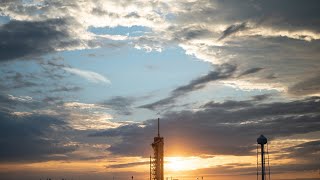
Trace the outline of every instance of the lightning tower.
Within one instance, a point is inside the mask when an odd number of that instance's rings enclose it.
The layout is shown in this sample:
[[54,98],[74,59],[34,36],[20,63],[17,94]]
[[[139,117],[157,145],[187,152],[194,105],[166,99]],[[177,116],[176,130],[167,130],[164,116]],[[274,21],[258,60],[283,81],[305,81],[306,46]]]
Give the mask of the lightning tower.
[[153,180],[164,180],[164,142],[164,138],[162,137],[160,137],[160,130],[159,117],[158,120],[158,133],[156,137],[154,137],[154,140],[152,144],[151,145],[153,149],[153,157],[150,158],[150,179]]

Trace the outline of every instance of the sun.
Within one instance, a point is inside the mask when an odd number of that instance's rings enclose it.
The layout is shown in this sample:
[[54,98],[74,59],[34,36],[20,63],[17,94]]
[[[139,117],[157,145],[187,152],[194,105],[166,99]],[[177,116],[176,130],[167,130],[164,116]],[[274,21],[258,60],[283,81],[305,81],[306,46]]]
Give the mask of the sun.
[[197,169],[202,168],[201,165],[201,159],[197,157],[167,157],[166,159],[166,163],[165,165],[168,170],[173,171],[182,171],[193,170]]
[[175,157],[171,157],[173,158],[168,159],[167,168],[168,168],[173,171],[181,171],[185,169],[185,165],[181,158]]

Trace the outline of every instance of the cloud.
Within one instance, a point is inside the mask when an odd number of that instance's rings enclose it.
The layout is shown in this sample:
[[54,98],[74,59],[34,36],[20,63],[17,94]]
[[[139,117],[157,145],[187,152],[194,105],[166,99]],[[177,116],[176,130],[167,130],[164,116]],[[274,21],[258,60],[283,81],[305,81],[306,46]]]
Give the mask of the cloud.
[[115,96],[117,97],[112,97],[111,99],[107,100],[100,104],[107,106],[108,106],[113,109],[118,113],[122,115],[131,115],[132,113],[132,104],[133,104],[135,100],[132,98],[128,98],[120,96]]
[[33,101],[32,97],[28,96],[19,96],[17,97],[12,95],[8,95],[8,98],[14,101],[27,102],[32,102]]
[[[35,51],[23,50],[31,46],[23,46],[29,39],[23,37],[26,41],[12,42],[21,45],[21,50],[27,53],[12,53],[8,51],[1,54],[9,54],[5,61],[22,57],[26,57],[55,51],[99,47],[118,47],[118,40],[122,40],[121,45],[127,45],[148,51],[161,51],[168,46],[177,45],[184,49],[187,54],[215,64],[229,63],[238,65],[238,70],[243,71],[264,66],[264,70],[254,77],[241,76],[241,80],[251,87],[258,89],[273,89],[296,96],[315,95],[317,86],[314,82],[314,90],[287,91],[294,83],[307,81],[309,78],[317,76],[317,70],[312,70],[308,75],[304,72],[320,67],[318,60],[319,33],[320,29],[317,24],[319,13],[317,9],[319,2],[313,1],[306,3],[297,0],[280,2],[273,0],[267,2],[259,1],[247,1],[243,2],[231,1],[227,2],[206,0],[201,3],[190,1],[186,2],[180,1],[172,2],[133,1],[122,3],[114,3],[107,1],[92,1],[80,2],[73,0],[66,2],[48,2],[29,4],[17,1],[3,3],[0,8],[5,16],[13,20],[1,27],[4,35],[13,35],[13,32],[9,32],[9,26],[18,29],[23,24],[30,33],[25,35],[39,34],[38,38],[33,38]],[[88,29],[92,27],[109,28],[118,26],[129,27],[136,26],[147,27],[150,32],[134,37],[127,37],[122,34],[95,34]],[[42,45],[44,32],[48,32],[48,45]],[[239,84],[237,88],[246,89]],[[234,38],[227,38],[230,34]],[[21,31],[16,31],[18,36]],[[289,3],[291,8],[287,8]],[[141,9],[138,13],[136,9]]]
[[203,76],[191,81],[190,83],[184,86],[181,86],[177,88],[173,91],[173,94],[184,94],[188,92],[200,89],[204,87],[207,83],[218,80],[226,79],[231,77],[235,71],[236,70],[236,66],[235,65],[227,64],[221,64],[223,65],[216,66],[214,71],[209,72],[207,75]]
[[62,105],[66,108],[77,109],[83,110],[88,109],[106,109],[106,108],[100,105],[94,104],[83,103],[77,102],[66,102]]
[[111,81],[107,79],[107,78],[102,75],[95,72],[84,70],[74,68],[70,68],[67,67],[63,68],[63,69],[70,73],[77,75],[88,80],[89,81],[96,83],[101,83],[110,84],[111,82]]
[[145,161],[143,162],[136,162],[121,164],[108,165],[107,168],[125,168],[137,166],[142,165],[146,165],[150,163],[149,161]]
[[62,86],[55,88],[49,91],[52,92],[76,92],[82,90],[82,88],[77,86]]
[[[19,162],[23,163],[48,161],[53,160],[80,160],[86,157],[92,157],[89,151],[93,149],[96,150],[101,148],[101,151],[107,147],[105,140],[101,143],[96,139],[90,139],[86,137],[85,133],[98,131],[102,129],[115,128],[129,123],[123,122],[111,122],[112,116],[105,112],[107,108],[98,104],[88,104],[76,102],[65,102],[63,98],[53,96],[43,97],[41,101],[28,96],[17,96],[0,94],[0,145],[5,147],[0,149],[0,162]],[[90,144],[90,148],[83,147],[85,143]],[[103,148],[97,146],[99,143],[104,144]],[[109,144],[113,140],[107,140]]]
[[244,22],[240,24],[235,24],[228,27],[223,31],[223,35],[218,39],[218,41],[222,40],[229,36],[238,32],[241,31],[245,30],[247,27],[247,26],[246,22]]
[[55,130],[59,129],[62,131],[68,129],[68,127],[63,120],[53,116],[31,114],[33,113],[18,115],[12,114],[5,112],[0,112],[1,121],[0,124],[0,140],[1,147],[0,154],[0,161],[3,162],[24,162],[22,161],[32,162],[52,160],[65,159],[67,158],[66,154],[75,151],[77,148],[77,146],[68,144],[69,142],[61,136],[57,137],[56,135],[60,133]]
[[283,150],[289,153],[281,156],[283,157],[281,158],[286,157],[297,158],[302,159],[306,161],[313,162],[316,157],[318,157],[318,156],[320,152],[320,140],[316,140],[314,141],[310,141],[293,146],[293,147],[286,148]]
[[69,49],[74,48],[80,46],[80,41],[70,35],[67,30],[69,28],[65,19],[48,19],[43,21],[20,21],[14,20],[10,21],[6,24],[0,26],[0,37],[1,41],[0,50],[0,61],[7,61],[17,59],[28,59],[37,56],[63,49]]
[[[265,134],[271,141],[276,138],[299,134],[303,134],[311,132],[318,132],[320,125],[318,119],[320,115],[319,97],[316,97],[293,101],[264,103],[260,101],[254,98],[246,101],[228,101],[221,103],[211,102],[204,105],[197,111],[185,111],[166,113],[161,119],[161,135],[165,137],[166,151],[166,155],[199,155],[203,154],[224,155],[251,155],[255,148],[256,138],[261,134]],[[149,145],[156,133],[156,128],[157,124],[155,120],[150,120],[137,124],[131,124],[108,130],[91,135],[94,136],[118,137],[122,139],[119,143],[113,144],[107,150],[114,154],[125,155],[148,156],[151,152]]]
[[5,95],[0,93],[0,112],[11,112],[18,111],[22,109],[27,110],[31,110],[35,108],[39,108],[43,107],[44,104],[40,102],[35,100],[33,97],[29,96],[19,96],[9,95],[11,94]]
[[319,92],[320,88],[320,75],[317,75],[317,76],[309,78],[295,84],[288,89],[288,93],[294,95],[303,95],[316,94],[320,94]]
[[37,78],[34,74],[22,74],[19,72],[10,72],[12,73],[8,73],[8,75],[4,78],[6,78],[6,82],[4,82],[5,86],[3,89],[13,89],[26,88],[30,88],[38,86],[39,84],[40,83],[36,82]]
[[[183,27],[180,29],[176,29],[178,30],[174,32],[173,35],[174,40],[181,41],[186,41],[200,39],[209,38],[212,34],[213,33],[209,30],[203,27],[195,25],[191,25],[189,26]],[[175,27],[170,27],[173,28],[177,28]]]
[[243,76],[256,73],[262,70],[263,70],[263,68],[255,67],[257,68],[252,68],[247,70],[240,74],[240,76]]
[[145,108],[149,109],[154,110],[159,107],[174,103],[177,98],[190,92],[198,90],[203,88],[210,82],[226,79],[232,77],[232,76],[236,70],[236,66],[235,65],[225,64],[221,64],[223,65],[216,66],[214,71],[212,71],[207,74],[189,82],[189,84],[182,86],[177,87],[177,88],[172,91],[170,96],[166,98],[160,100],[153,103],[140,106],[140,108]]
[[112,121],[113,117],[109,112],[105,112],[109,110],[109,108],[102,104],[96,103],[97,104],[91,103],[92,104],[87,103],[75,102],[65,102],[60,106],[56,107],[55,110],[60,116],[64,117],[69,126],[76,130],[89,131],[93,131],[111,128],[115,128],[128,123],[119,121],[115,122]]
[[[254,164],[229,163],[229,164],[215,166],[215,167],[199,169],[195,170],[185,171],[183,172],[185,176],[191,176],[195,174],[206,174],[206,176],[216,176],[214,177],[223,176],[234,176],[234,178],[239,177],[239,175],[243,176],[248,175],[252,175],[251,177],[257,176],[256,175],[256,165]],[[303,172],[309,171],[310,173],[315,172],[318,170],[319,163],[317,162],[312,162],[314,163],[306,164],[297,164],[293,163],[285,164],[270,164],[271,172],[272,177],[280,175],[278,174],[284,175],[286,175],[282,173],[291,173],[296,172],[294,173],[305,171]],[[314,180],[317,178],[296,178],[294,179],[282,179],[285,180]],[[249,176],[248,179],[250,178]]]
[[[275,38],[249,37],[248,38],[234,39],[228,41],[226,46],[198,46],[196,45],[188,47],[195,54],[200,58],[209,60],[213,62],[227,60],[227,62],[237,62],[237,72],[244,72],[250,69],[260,68],[264,68],[252,76],[241,76],[228,84],[232,85],[237,88],[246,90],[247,88],[265,90],[274,89],[286,95],[302,96],[308,96],[317,95],[317,87],[318,81],[312,79],[317,77],[319,74],[316,70],[320,65],[317,60],[319,53],[316,49],[320,42],[308,42],[300,41],[284,38]],[[298,88],[300,92],[294,91],[295,84],[304,82],[307,81],[308,85]],[[304,48],[305,44],[309,46],[309,48]],[[210,52],[220,52],[216,54]]]

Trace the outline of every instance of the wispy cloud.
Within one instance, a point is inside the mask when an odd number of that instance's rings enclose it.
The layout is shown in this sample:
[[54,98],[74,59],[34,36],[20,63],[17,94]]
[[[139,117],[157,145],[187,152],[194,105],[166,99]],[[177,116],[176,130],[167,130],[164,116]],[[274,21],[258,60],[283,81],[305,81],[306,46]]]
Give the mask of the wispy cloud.
[[132,113],[132,105],[135,101],[135,99],[128,97],[116,96],[109,99],[107,100],[102,103],[102,105],[107,106],[108,106],[113,109],[119,114],[124,115],[131,115]]
[[246,29],[247,25],[246,26],[246,22],[239,24],[235,24],[228,27],[223,31],[223,35],[217,40],[219,41],[229,36],[245,29]]
[[145,104],[147,105],[140,106],[140,108],[144,108],[152,110],[154,110],[160,107],[165,106],[166,106],[175,102],[177,98],[178,98],[190,92],[198,90],[204,88],[207,84],[211,82],[216,81],[227,79],[232,77],[237,68],[237,66],[229,64],[222,64],[222,65],[215,67],[217,68],[213,71],[212,71],[205,75],[191,81],[186,85],[180,86],[173,90],[170,95],[169,97],[159,100],[150,104]]
[[89,81],[96,83],[101,83],[110,84],[111,82],[111,81],[102,75],[95,72],[84,70],[74,68],[70,68],[67,67],[63,68],[63,69],[70,73],[77,75],[88,80]]
[[33,100],[33,98],[29,96],[18,96],[8,95],[8,97],[10,100],[24,102],[32,102]]

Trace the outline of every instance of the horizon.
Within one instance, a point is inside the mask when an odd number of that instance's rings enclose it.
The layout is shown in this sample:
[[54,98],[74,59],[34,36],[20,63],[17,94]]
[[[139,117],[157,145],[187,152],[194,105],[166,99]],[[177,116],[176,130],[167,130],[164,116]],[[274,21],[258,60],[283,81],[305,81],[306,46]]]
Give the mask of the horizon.
[[320,177],[320,1],[278,0],[259,0],[184,0],[121,0],[117,1],[103,0],[0,0],[0,179],[10,180],[55,179],[98,179],[149,179],[149,159],[153,152],[151,144],[157,135],[157,118],[160,118],[160,134],[164,139],[164,178],[177,179],[233,180],[252,180],[257,178],[257,138],[262,134],[268,138],[267,148],[270,159],[271,180],[314,180]]

